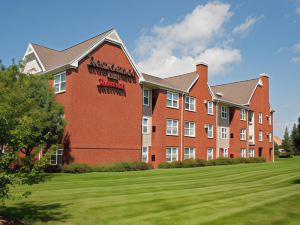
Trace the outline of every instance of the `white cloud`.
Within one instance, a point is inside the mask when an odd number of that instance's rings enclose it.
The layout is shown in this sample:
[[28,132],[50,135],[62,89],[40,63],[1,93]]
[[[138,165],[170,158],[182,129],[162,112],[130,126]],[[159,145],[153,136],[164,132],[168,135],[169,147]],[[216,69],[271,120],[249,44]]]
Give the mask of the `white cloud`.
[[240,24],[240,25],[235,27],[233,30],[234,33],[238,33],[239,34],[243,37],[247,36],[251,27],[261,19],[264,17],[262,16],[258,16],[260,17],[248,17],[244,23]]
[[292,57],[291,60],[292,63],[300,63],[300,56],[296,57]]
[[300,6],[296,8],[296,13],[300,15]]
[[149,35],[143,35],[139,38],[135,52],[139,56],[140,60],[138,64],[139,68],[144,72],[165,77],[195,70],[195,66],[197,62],[202,61],[209,64],[210,75],[223,74],[229,71],[232,64],[239,62],[241,59],[240,51],[229,46],[230,41],[226,40],[223,27],[232,15],[230,11],[230,5],[218,2],[210,2],[205,5],[198,5],[191,13],[187,14],[184,18],[173,24],[166,26],[154,26]]
[[300,43],[297,43],[292,47],[293,51],[298,52],[300,52]]

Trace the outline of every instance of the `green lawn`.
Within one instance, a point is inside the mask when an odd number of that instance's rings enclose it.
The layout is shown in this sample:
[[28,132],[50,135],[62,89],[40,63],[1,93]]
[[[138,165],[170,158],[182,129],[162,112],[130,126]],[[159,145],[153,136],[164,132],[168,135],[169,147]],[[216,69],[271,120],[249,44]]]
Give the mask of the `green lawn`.
[[116,173],[63,174],[53,174],[47,182],[31,187],[32,194],[29,198],[8,202],[6,208],[0,208],[0,214],[19,218],[31,224],[78,224],[82,225],[89,224],[113,224],[117,225],[124,224],[132,225],[137,224],[141,225],[154,224],[216,224],[253,224],[257,225],[278,224],[300,224],[300,157],[291,159],[279,159],[275,164],[269,163],[209,167],[201,168],[179,169],[172,169]]

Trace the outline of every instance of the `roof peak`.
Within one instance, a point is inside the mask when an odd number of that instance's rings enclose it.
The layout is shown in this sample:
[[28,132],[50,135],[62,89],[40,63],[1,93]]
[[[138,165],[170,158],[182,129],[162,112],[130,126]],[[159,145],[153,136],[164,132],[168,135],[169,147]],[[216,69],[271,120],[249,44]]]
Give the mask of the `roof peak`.
[[238,81],[232,82],[221,84],[213,85],[209,85],[212,87],[222,86],[232,84],[245,82],[250,81],[257,80],[260,78],[252,78],[254,79],[250,79]]

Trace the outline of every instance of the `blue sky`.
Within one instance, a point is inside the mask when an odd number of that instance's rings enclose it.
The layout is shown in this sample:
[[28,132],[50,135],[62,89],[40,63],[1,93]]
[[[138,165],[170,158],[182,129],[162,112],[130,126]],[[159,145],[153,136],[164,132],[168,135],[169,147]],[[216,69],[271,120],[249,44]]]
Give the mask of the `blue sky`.
[[183,72],[191,72],[194,68],[194,63],[198,61],[206,61],[209,65],[209,84],[216,84],[258,77],[260,73],[267,73],[270,77],[270,90],[272,107],[276,110],[274,125],[275,135],[282,136],[285,126],[291,127],[300,115],[300,1],[295,0],[227,1],[200,1],[186,0],[176,1],[170,0],[158,1],[88,1],[71,0],[67,1],[19,1],[9,0],[1,2],[1,14],[0,57],[5,65],[9,65],[13,57],[17,61],[21,59],[29,42],[36,43],[60,50],[87,39],[110,28],[116,28],[134,59],[143,72],[149,72],[163,76],[172,75]]

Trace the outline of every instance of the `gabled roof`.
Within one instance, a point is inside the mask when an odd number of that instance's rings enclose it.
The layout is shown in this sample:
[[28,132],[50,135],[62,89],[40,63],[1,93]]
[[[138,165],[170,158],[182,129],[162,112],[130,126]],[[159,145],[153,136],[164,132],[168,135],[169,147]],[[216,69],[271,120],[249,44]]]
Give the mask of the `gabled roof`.
[[182,92],[188,92],[189,90],[198,78],[198,76],[196,72],[191,72],[184,74],[175,76],[164,78],[162,78],[155,76],[147,74],[143,74],[144,80],[144,82],[163,87],[175,90]]
[[236,82],[219,85],[211,86],[215,99],[221,100],[239,105],[248,105],[251,98],[260,80],[260,78],[256,78],[258,79],[254,79]]

